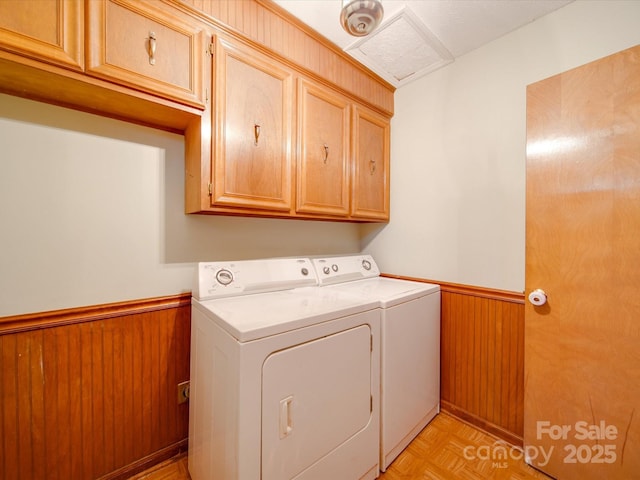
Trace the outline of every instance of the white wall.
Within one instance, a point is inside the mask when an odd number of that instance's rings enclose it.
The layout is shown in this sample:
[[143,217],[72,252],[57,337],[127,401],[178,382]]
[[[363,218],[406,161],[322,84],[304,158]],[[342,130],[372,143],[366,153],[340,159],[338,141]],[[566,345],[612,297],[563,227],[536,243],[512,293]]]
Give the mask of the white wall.
[[391,223],[386,227],[320,222],[183,215],[183,140],[181,136],[0,94],[0,316],[174,294],[190,290],[195,261],[285,256],[352,253],[362,249],[373,254],[385,272],[519,291],[524,285],[525,85],[639,43],[640,1],[578,1],[459,59],[451,65],[398,89],[392,131]]
[[182,136],[0,94],[0,316],[26,313],[175,294],[191,290],[195,261],[359,252],[360,233],[357,225],[343,223],[189,215],[184,215],[184,140]]
[[587,1],[579,0],[458,59],[448,66],[399,89],[395,96],[395,116],[392,123],[391,178],[391,223],[384,228],[373,226],[363,228],[363,249],[375,256],[383,271],[443,281],[518,291],[524,289],[525,202],[526,85],[640,43],[640,1]]

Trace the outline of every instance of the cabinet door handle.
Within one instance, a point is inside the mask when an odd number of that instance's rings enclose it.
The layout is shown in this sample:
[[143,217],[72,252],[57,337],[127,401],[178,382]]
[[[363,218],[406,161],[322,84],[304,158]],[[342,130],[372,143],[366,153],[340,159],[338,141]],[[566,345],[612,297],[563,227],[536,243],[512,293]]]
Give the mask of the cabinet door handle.
[[148,44],[149,48],[149,61],[150,65],[155,65],[156,59],[155,61],[156,45],[156,37],[155,33],[151,31],[152,32],[149,32]]
[[261,126],[257,123],[255,123],[254,126],[254,145],[257,146],[258,146],[259,136],[260,136]]
[[323,163],[327,164],[329,153],[329,148],[327,144],[324,144],[323,146],[324,152],[324,156]]
[[375,173],[376,169],[376,161],[372,159],[371,159],[369,163],[370,170],[370,174],[373,175]]

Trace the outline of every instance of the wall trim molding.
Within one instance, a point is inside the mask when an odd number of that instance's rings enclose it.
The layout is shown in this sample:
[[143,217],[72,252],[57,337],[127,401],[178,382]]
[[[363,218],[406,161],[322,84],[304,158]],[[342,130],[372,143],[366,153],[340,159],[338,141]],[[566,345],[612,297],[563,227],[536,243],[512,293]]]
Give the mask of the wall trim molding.
[[190,305],[192,292],[186,292],[181,294],[96,305],[17,315],[0,317],[0,335],[73,324],[119,317],[133,314],[150,312]]
[[524,293],[497,289],[487,287],[473,286],[427,279],[382,273],[381,276],[403,280],[415,281],[417,282],[438,284],[444,292],[456,293],[473,296],[521,304],[525,304]]
[[[0,317],[0,335],[51,327],[118,317],[135,313],[141,313],[173,308],[190,304],[192,292],[185,292],[180,294],[96,305]],[[390,278],[436,284],[440,285],[442,291],[462,294],[516,303],[524,305],[524,293],[476,286],[472,286],[426,279],[382,273],[381,276]]]
[[108,474],[98,478],[98,480],[126,480],[137,474],[145,471],[175,456],[180,455],[187,451],[188,445],[188,438],[186,438],[169,446],[159,450],[135,462]]
[[496,437],[509,443],[515,446],[522,447],[523,445],[523,437],[515,434],[497,425],[467,411],[445,400],[441,400],[441,411],[445,412],[475,427],[479,428],[494,437]]

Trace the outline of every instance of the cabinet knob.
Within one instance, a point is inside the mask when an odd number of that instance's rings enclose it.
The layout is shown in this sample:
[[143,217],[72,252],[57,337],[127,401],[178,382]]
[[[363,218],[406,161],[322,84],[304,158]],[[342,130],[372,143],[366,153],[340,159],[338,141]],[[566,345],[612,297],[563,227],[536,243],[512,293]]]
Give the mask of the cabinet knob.
[[149,53],[149,61],[150,65],[155,65],[156,41],[156,37],[155,32],[150,31],[149,34],[148,42],[149,50],[148,55]]
[[370,169],[370,174],[372,175],[375,173],[376,169],[376,161],[372,159],[371,159],[369,163]]

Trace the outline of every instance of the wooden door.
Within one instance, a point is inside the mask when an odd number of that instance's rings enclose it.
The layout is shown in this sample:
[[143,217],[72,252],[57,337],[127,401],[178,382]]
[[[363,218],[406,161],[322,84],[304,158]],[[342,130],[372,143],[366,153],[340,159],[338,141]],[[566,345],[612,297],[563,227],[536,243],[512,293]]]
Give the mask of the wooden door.
[[349,214],[349,111],[349,104],[346,99],[330,90],[300,79],[299,92],[298,167],[297,212],[345,216]]
[[528,86],[527,96],[526,294],[539,287],[547,293],[548,303],[537,307],[528,302],[525,311],[525,453],[531,464],[559,479],[638,479],[640,463],[640,46]]
[[352,140],[354,150],[353,155],[353,172],[351,214],[354,218],[381,220],[389,220],[389,169],[390,147],[390,120],[361,107],[356,107],[354,114]]
[[215,94],[214,105],[213,180],[212,205],[217,206],[244,207],[249,210],[272,210],[290,212],[292,203],[292,124],[293,80],[292,72],[268,57],[247,47],[218,38],[214,61],[214,78]]
[[87,43],[86,73],[172,100],[198,107],[204,107],[203,84],[204,32],[202,26],[190,18],[184,16],[168,5],[160,2],[145,3],[139,0],[96,0],[88,2]]
[[49,0],[1,0],[0,5],[0,48],[15,53],[76,70],[81,70],[83,66],[83,25],[84,3],[79,1]]

